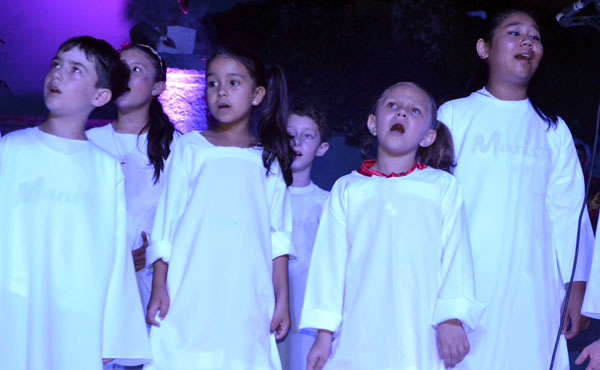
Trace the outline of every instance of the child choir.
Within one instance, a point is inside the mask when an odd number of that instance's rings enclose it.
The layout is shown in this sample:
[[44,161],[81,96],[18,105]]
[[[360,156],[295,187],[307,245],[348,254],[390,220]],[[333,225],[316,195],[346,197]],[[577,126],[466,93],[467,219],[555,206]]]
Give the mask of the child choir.
[[[166,63],[150,45],[130,44],[119,53],[104,41],[87,36],[70,38],[59,47],[44,82],[44,99],[50,115],[38,126],[11,133],[0,138],[0,300],[2,368],[22,370],[129,369],[173,370],[374,369],[543,369],[549,366],[565,292],[570,280],[576,241],[580,250],[572,295],[554,369],[566,370],[570,367],[565,340],[579,332],[582,307],[586,316],[600,316],[600,255],[593,252],[594,236],[586,213],[577,232],[584,188],[582,172],[568,126],[527,92],[544,52],[541,32],[533,14],[513,9],[490,17],[475,49],[489,70],[486,85],[464,98],[447,102],[438,109],[432,94],[414,82],[393,82],[380,94],[364,124],[366,143],[372,143],[376,155],[336,182],[329,194],[311,181],[312,161],[328,152],[326,117],[311,105],[288,105],[284,72],[278,65],[267,66],[250,51],[221,48],[207,61],[206,92],[210,126],[207,130],[183,135],[174,130],[158,99],[166,84]],[[108,126],[84,131],[89,113],[115,100],[119,117]],[[590,358],[588,369],[600,368],[600,342],[588,346],[577,362]]]

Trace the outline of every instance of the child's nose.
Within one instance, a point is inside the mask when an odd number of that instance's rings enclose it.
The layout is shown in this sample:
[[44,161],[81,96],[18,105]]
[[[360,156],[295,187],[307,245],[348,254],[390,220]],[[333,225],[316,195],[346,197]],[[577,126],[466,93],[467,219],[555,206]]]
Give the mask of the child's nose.
[[531,48],[532,44],[532,43],[529,37],[527,36],[526,36],[522,39],[521,44],[521,45],[530,46]]
[[228,93],[227,92],[225,88],[221,87],[220,87],[218,91],[218,96],[220,97],[227,96]]
[[59,68],[54,68],[50,71],[50,75],[52,79],[58,79],[62,78],[61,71],[61,69]]
[[400,117],[406,117],[407,115],[405,110],[401,108],[397,111],[397,114],[396,115]]

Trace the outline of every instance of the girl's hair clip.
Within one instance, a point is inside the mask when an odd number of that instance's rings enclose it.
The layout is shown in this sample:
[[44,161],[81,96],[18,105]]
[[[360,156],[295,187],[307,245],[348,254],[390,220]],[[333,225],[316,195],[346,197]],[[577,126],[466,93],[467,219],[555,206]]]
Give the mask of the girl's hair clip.
[[135,46],[139,46],[144,48],[148,50],[158,58],[160,64],[161,70],[161,72],[164,68],[163,60],[159,53],[152,47],[148,45],[144,44],[134,44]]
[[135,44],[127,41],[123,43],[122,43],[121,47],[118,51],[120,54],[125,48],[135,46],[141,47],[149,51],[154,55],[156,56],[159,61],[161,72],[161,74],[164,67],[164,63],[162,58],[158,52],[152,47],[148,45],[144,44],[136,43]]

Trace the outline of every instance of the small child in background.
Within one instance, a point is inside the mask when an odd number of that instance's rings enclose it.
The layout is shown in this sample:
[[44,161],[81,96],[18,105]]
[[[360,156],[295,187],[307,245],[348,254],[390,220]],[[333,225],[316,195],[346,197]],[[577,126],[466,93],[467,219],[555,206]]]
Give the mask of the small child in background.
[[123,176],[119,163],[107,153],[85,139],[85,128],[88,117],[93,110],[118,97],[127,88],[128,72],[113,47],[103,40],[83,36],[69,39],[61,45],[51,63],[44,85],[44,99],[50,115],[37,127],[12,132],[0,139],[0,250],[0,315],[3,319],[0,347],[3,368],[28,370],[47,369],[74,370],[101,370],[104,359],[119,358],[123,364],[145,362],[150,356],[146,329],[129,249],[126,245],[126,208]]
[[429,93],[413,83],[401,82],[391,86],[380,96],[367,122],[369,132],[378,139],[377,159],[367,161],[356,171],[339,179],[334,185],[324,207],[313,250],[302,313],[300,328],[318,330],[317,338],[308,355],[307,369],[398,369],[440,369],[456,366],[470,350],[464,327],[475,329],[483,312],[483,305],[475,301],[471,254],[460,187],[456,179],[447,172],[453,161],[452,139],[446,127],[436,119],[435,102]]
[[314,159],[323,156],[329,148],[327,141],[328,126],[324,114],[310,107],[298,105],[291,107],[286,129],[291,137],[291,145],[296,156],[291,166],[293,177],[293,183],[288,189],[291,196],[292,208],[292,236],[298,258],[289,261],[290,312],[291,324],[290,331],[285,340],[278,344],[284,370],[306,370],[306,357],[315,338],[308,331],[301,333],[298,328],[308,271],[314,240],[322,210],[322,206],[329,193],[320,188],[311,181],[311,171]]

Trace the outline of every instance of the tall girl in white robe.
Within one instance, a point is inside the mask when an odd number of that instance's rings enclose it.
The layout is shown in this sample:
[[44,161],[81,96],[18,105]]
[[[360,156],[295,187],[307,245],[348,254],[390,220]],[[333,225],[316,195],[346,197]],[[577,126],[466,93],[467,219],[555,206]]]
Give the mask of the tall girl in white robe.
[[[153,288],[146,319],[153,324],[150,335],[153,363],[147,368],[166,370],[208,369],[213,370],[268,370],[281,368],[275,340],[284,337],[289,327],[287,266],[289,254],[293,252],[291,240],[291,211],[286,185],[291,183],[290,163],[293,159],[285,126],[286,97],[285,80],[280,69],[274,68],[269,82],[265,77],[262,63],[251,56],[229,51],[219,51],[207,63],[206,97],[211,116],[218,122],[212,128],[202,133],[192,132],[182,137],[174,146],[165,175],[165,187],[158,205],[149,253],[149,262],[154,263]],[[264,97],[266,101],[258,127],[258,140],[250,131],[250,116],[254,106],[260,105]]]
[[161,175],[172,144],[180,135],[174,128],[168,117],[164,112],[158,97],[166,87],[166,65],[160,55],[152,47],[136,44],[130,44],[123,48],[120,54],[122,61],[130,68],[129,90],[116,100],[118,111],[118,118],[111,124],[91,129],[86,132],[88,139],[109,153],[119,161],[125,177],[125,190],[127,201],[127,246],[132,250],[143,307],[147,307],[151,289],[152,270],[145,268],[145,254],[163,182]]
[[308,369],[442,369],[455,366],[467,354],[469,346],[464,327],[470,331],[477,326],[483,307],[474,297],[471,255],[460,187],[454,177],[446,172],[415,161],[418,159],[435,167],[448,169],[452,161],[451,139],[446,128],[436,120],[435,103],[429,94],[412,83],[398,83],[387,89],[379,99],[368,121],[369,131],[378,138],[377,160],[365,161],[359,170],[343,177],[335,183],[324,206],[311,261],[300,327],[307,329],[318,329],[317,338],[308,356]]
[[[449,102],[439,108],[438,118],[449,127],[453,135],[457,159],[455,174],[463,186],[473,254],[477,296],[487,307],[478,331],[469,336],[473,349],[465,361],[469,369],[544,369],[549,367],[555,340],[559,327],[561,304],[572,269],[579,217],[584,194],[583,177],[571,135],[563,120],[537,111],[527,96],[529,82],[536,70],[543,53],[539,29],[535,21],[526,13],[512,10],[489,19],[489,33],[477,42],[478,55],[488,63],[489,78],[486,86],[467,97]],[[587,280],[589,250],[593,237],[586,212],[583,224],[576,281]],[[582,294],[582,283],[575,283],[568,312],[574,330],[566,334],[573,337],[578,329]],[[565,339],[561,337],[554,369],[566,370],[569,366]]]
[[[166,65],[160,55],[150,46],[135,44],[129,44],[120,51],[121,60],[130,68],[130,78],[127,90],[116,102],[119,117],[111,124],[86,131],[88,139],[109,153],[118,160],[125,176],[125,193],[127,201],[127,246],[132,252],[139,292],[144,309],[146,309],[150,295],[152,279],[152,268],[145,268],[145,255],[158,201],[162,187],[161,174],[173,140],[179,136],[163,109],[158,97],[165,88],[166,76]],[[105,370],[114,368],[114,363],[105,365]]]

